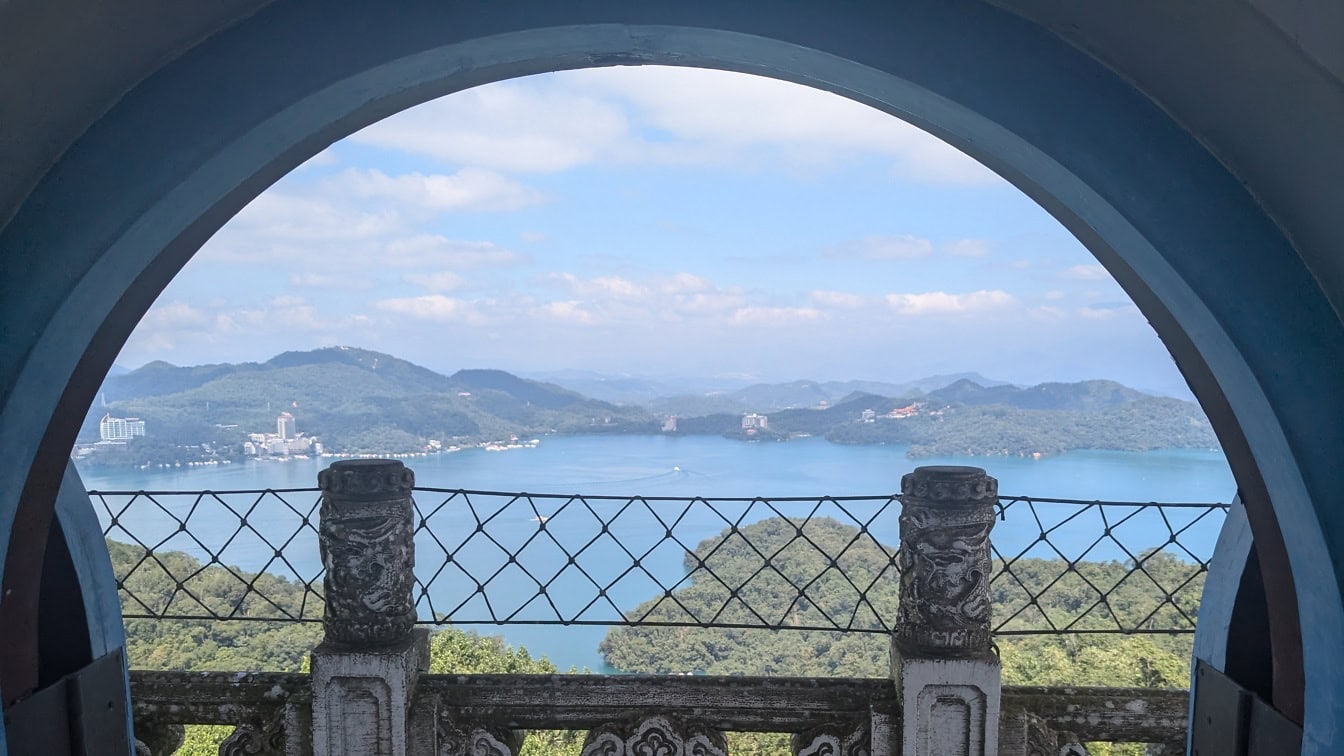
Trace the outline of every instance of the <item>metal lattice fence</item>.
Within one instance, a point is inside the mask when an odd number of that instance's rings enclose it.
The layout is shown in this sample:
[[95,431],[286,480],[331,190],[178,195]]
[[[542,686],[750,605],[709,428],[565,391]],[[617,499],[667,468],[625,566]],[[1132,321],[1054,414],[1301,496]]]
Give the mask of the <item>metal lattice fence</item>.
[[[416,498],[417,599],[421,622],[461,625],[614,625],[890,632],[896,624],[900,496],[797,498],[700,498],[555,495],[417,488]],[[1192,633],[1209,558],[1227,507],[1222,504],[1170,504],[1003,497],[992,538],[994,623],[998,635],[1054,633]],[[90,492],[106,529],[126,619],[321,621],[322,568],[317,540],[317,489],[266,489],[238,491]]]

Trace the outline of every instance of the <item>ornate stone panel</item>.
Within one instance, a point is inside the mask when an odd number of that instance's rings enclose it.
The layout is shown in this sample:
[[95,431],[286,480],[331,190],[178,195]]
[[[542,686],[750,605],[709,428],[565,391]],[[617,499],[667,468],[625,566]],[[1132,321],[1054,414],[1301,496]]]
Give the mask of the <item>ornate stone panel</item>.
[[375,646],[396,643],[409,635],[416,619],[413,595],[414,580],[413,509],[411,494],[414,483],[413,472],[395,460],[350,460],[337,462],[319,473],[319,484],[323,492],[320,510],[320,547],[325,573],[325,604],[324,625],[327,641],[350,646]]
[[994,523],[998,482],[977,467],[920,467],[902,478],[902,513],[900,517],[900,603],[896,641],[905,652],[923,656],[965,657],[985,655],[990,648],[989,535]]
[[436,756],[516,756],[521,749],[525,733],[479,723],[465,722],[454,722],[445,717],[439,720],[438,731],[438,750]]
[[607,724],[590,731],[583,747],[582,756],[727,756],[727,745],[722,733],[693,723],[686,723],[670,716],[656,715],[641,719]]
[[792,735],[791,748],[794,756],[873,756],[872,751],[871,723],[866,719],[858,722],[839,722]]
[[142,745],[149,756],[165,756],[174,752],[183,744],[185,736],[185,729],[183,725],[159,723],[151,719],[137,717],[134,722],[134,733],[137,743],[137,755]]
[[284,714],[282,710],[269,722],[264,723],[258,722],[241,724],[219,745],[218,756],[284,756],[286,744],[286,732],[284,726]]

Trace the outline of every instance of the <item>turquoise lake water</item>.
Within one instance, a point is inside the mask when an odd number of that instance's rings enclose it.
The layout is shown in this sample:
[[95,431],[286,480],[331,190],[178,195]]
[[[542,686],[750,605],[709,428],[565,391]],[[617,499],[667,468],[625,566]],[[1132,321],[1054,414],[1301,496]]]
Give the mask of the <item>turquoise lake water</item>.
[[[899,446],[840,446],[815,438],[779,443],[745,443],[716,437],[595,436],[591,437],[543,437],[537,447],[495,452],[473,449],[406,460],[421,487],[593,495],[703,497],[884,496],[899,491],[901,476],[918,465],[965,464],[983,467],[999,480],[1002,495],[1146,502],[1227,502],[1236,488],[1221,452],[1209,450],[1167,450],[1138,453],[1083,450],[1040,459],[939,457],[910,460]],[[608,594],[614,604],[592,603],[596,588],[566,565],[559,546],[573,553],[592,540],[601,524],[579,505],[562,506],[564,500],[522,502],[478,496],[475,520],[460,500],[441,508],[428,522],[439,542],[454,551],[455,564],[445,566],[444,553],[427,533],[417,538],[417,575],[437,573],[430,595],[437,613],[454,609],[457,620],[513,616],[515,620],[551,618],[556,612],[537,596],[537,582],[507,561],[503,547],[514,551],[532,539],[519,561],[542,580],[561,573],[547,588],[562,614],[587,620],[609,620],[658,592],[654,581],[637,569],[616,582]],[[624,508],[621,500],[592,503],[624,546],[642,557],[641,566],[669,586],[684,576],[682,547],[662,539],[669,523],[682,543],[691,546],[724,530],[726,521],[706,507],[659,504]],[[335,460],[312,459],[149,471],[81,470],[87,488],[96,490],[214,490],[315,487],[317,472]],[[162,497],[164,507],[190,522],[192,535],[214,550],[226,543],[224,562],[258,570],[275,552],[249,531],[234,537],[238,517],[212,502],[193,507],[191,497]],[[607,630],[600,626],[474,625],[549,658],[561,667],[603,669],[597,646]],[[1110,525],[1131,553],[1163,545],[1171,529],[1181,529],[1203,510],[1158,512],[1151,509]],[[201,545],[175,530],[174,520],[144,502],[118,516],[118,523],[146,543],[202,555]],[[1110,541],[1092,546],[1104,527],[1094,509],[1052,532],[1050,542],[1072,557],[1123,559],[1126,554]],[[1014,505],[992,533],[1000,552],[1052,558],[1059,555],[1034,541],[1042,527],[1024,506]],[[585,550],[578,564],[602,584],[627,573],[632,559],[609,540],[600,540]],[[251,514],[248,523],[278,545],[296,528],[297,515],[273,503]],[[273,571],[307,578],[320,568],[315,536],[308,532],[283,545],[294,571],[272,567]],[[1222,518],[1206,516],[1180,534],[1180,544],[1202,559],[1211,553]],[[883,543],[896,544],[896,511],[891,507],[874,518],[868,529]],[[744,524],[776,514],[762,505],[721,505],[720,512]],[[1048,527],[1078,508],[1041,504],[1037,511]],[[474,592],[475,584],[456,564],[489,581],[489,606]],[[881,503],[865,502],[845,507],[862,520],[874,515]],[[788,516],[810,513],[815,502],[779,505]],[[316,496],[294,493],[288,499],[306,512]],[[424,492],[416,500],[426,512],[443,499]],[[472,533],[479,518],[500,546]],[[538,515],[545,517],[550,541],[538,538]],[[829,503],[815,513],[845,517],[845,513]],[[1120,520],[1135,510],[1121,508],[1107,511]],[[101,505],[95,505],[105,526],[111,514]],[[246,504],[249,497],[230,497],[229,502]]]

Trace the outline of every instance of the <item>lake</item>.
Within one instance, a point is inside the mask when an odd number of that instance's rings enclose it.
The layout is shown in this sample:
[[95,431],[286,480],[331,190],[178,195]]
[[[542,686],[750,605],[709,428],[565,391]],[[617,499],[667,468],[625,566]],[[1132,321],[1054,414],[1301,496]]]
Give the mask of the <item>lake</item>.
[[[1178,502],[1228,502],[1236,488],[1221,452],[1208,450],[1169,450],[1142,452],[1077,451],[1039,459],[938,457],[909,460],[900,446],[839,446],[820,439],[750,443],[709,436],[544,436],[537,447],[495,452],[473,449],[406,460],[421,487],[593,495],[699,497],[885,496],[899,491],[901,476],[919,465],[965,464],[983,467],[999,480],[1001,494],[1054,498]],[[450,610],[456,620],[509,616],[522,621],[564,616],[593,621],[609,620],[683,577],[682,547],[662,538],[670,522],[680,542],[692,547],[726,528],[725,515],[744,524],[776,514],[759,503],[720,505],[718,514],[706,507],[671,503],[629,506],[623,501],[593,502],[593,513],[563,500],[515,501],[508,498],[475,497],[469,511],[461,500],[451,502],[428,520],[436,540],[425,533],[417,537],[417,575],[438,573],[431,591],[435,612]],[[335,460],[327,458],[164,470],[80,470],[89,489],[178,491],[316,487],[317,472]],[[191,534],[212,550],[223,548],[223,562],[256,571],[273,556],[273,549],[247,530],[235,537],[238,517],[211,501],[193,508],[193,497],[161,497],[160,503],[181,518],[190,513]],[[547,656],[561,668],[604,668],[596,647],[606,632],[601,626],[480,625],[475,627]],[[118,517],[119,524],[145,542],[202,556],[202,546],[176,530],[176,522],[155,506],[141,503]],[[1014,505],[992,535],[1003,553],[1056,558],[1055,552],[1032,544],[1041,529],[1030,511]],[[630,556],[604,540],[584,550],[578,564],[601,583],[616,580],[608,594],[614,604],[591,603],[595,588],[566,567],[560,547],[574,553],[594,538],[599,517],[612,521],[611,532],[636,555],[650,549],[639,570],[629,573]],[[1169,531],[1157,511],[1147,510],[1116,527],[1116,534],[1131,552],[1164,544]],[[1073,558],[1085,551],[1105,527],[1093,510],[1051,534],[1051,541]],[[293,533],[299,517],[276,501],[249,515],[249,524],[277,544]],[[295,571],[271,567],[277,573],[308,579],[320,568],[315,536],[306,532],[283,547]],[[896,544],[896,511],[873,501],[847,507],[884,543]],[[1211,553],[1222,517],[1206,517],[1181,535],[1181,544],[1203,559]],[[558,606],[554,610],[537,597],[537,582],[506,560],[506,551],[523,547],[524,564],[537,576],[560,575],[548,588]],[[1121,549],[1108,541],[1087,552],[1088,559],[1123,559]],[[1039,505],[1037,514],[1062,520],[1077,507]],[[813,512],[816,501],[778,505],[789,517]],[[293,494],[287,498],[304,512],[314,503],[314,494]],[[1200,510],[1168,511],[1177,530]],[[424,492],[416,497],[423,511],[429,511],[443,499]],[[490,577],[488,606],[474,591],[475,581]],[[833,504],[814,510],[819,515],[844,516]],[[551,541],[534,539],[544,516]],[[474,531],[480,520],[497,545]],[[96,504],[105,527],[110,513]],[[448,565],[441,542],[455,555]],[[250,497],[228,500],[245,507]]]

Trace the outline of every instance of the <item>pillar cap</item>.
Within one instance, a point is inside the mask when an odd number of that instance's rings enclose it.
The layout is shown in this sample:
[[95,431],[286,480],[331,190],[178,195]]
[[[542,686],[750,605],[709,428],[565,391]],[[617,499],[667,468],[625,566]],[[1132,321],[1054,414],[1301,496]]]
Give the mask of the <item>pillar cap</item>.
[[373,500],[409,496],[415,484],[414,473],[400,461],[385,459],[357,459],[338,461],[318,473],[318,483],[324,495],[347,499]]
[[998,482],[981,468],[968,466],[922,466],[903,476],[901,487],[902,496],[929,502],[967,503],[998,499]]

